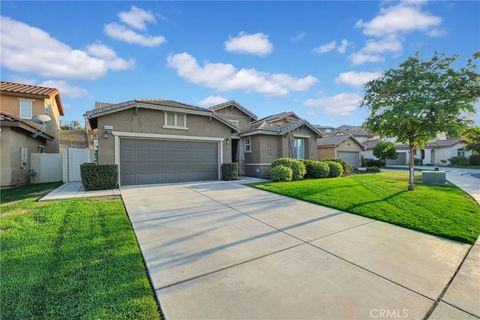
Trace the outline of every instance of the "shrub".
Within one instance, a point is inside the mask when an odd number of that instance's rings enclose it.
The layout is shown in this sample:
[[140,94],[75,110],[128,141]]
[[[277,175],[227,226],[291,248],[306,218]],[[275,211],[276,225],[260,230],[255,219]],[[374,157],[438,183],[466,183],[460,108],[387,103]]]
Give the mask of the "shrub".
[[343,168],[340,163],[335,162],[331,161],[325,161],[325,162],[329,167],[329,173],[328,177],[337,177],[341,176],[343,172]]
[[372,167],[368,167],[367,166],[366,171],[370,173],[375,173],[380,172],[380,168],[379,168],[375,166],[370,166]]
[[329,173],[329,166],[325,163],[321,161],[313,160],[302,160],[302,162],[305,166],[306,170],[306,173],[305,178],[323,178],[328,177]]
[[272,163],[272,168],[275,168],[276,166],[280,166],[280,165],[291,169],[293,174],[292,179],[293,180],[299,180],[303,179],[306,173],[306,169],[304,164],[301,161],[289,158],[281,158],[274,160]]
[[98,190],[113,189],[117,187],[118,177],[118,169],[117,165],[98,165],[91,163],[85,163],[80,165],[81,177],[82,183],[86,191],[94,190]]
[[291,181],[293,176],[293,172],[291,168],[283,166],[284,165],[280,165],[273,167],[270,171],[271,180],[275,182],[287,182]]
[[480,154],[472,154],[471,156],[470,154],[469,161],[470,165],[480,165]]
[[449,160],[451,165],[456,166],[463,166],[468,165],[468,159],[465,157],[459,156],[455,156],[451,158],[447,160]]
[[325,158],[320,160],[321,161],[330,161],[335,162],[341,164],[342,168],[343,168],[343,172],[347,172],[350,171],[350,167],[345,160],[338,158]]
[[222,165],[222,180],[227,180],[225,181],[233,180],[237,180],[238,178],[238,163],[225,163],[223,164]]
[[370,159],[365,159],[365,166],[370,167],[375,166],[379,168],[385,166],[385,162],[384,160]]

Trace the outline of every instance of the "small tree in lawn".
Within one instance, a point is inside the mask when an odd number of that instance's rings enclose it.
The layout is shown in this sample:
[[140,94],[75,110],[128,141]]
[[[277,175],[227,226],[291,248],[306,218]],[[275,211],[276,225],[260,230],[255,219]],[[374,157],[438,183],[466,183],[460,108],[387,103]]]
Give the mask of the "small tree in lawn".
[[368,82],[365,86],[366,93],[360,105],[369,108],[369,115],[364,124],[367,129],[384,137],[396,138],[400,142],[409,145],[409,181],[408,190],[414,190],[414,151],[416,147],[423,147],[429,141],[435,138],[438,133],[446,132],[450,135],[458,134],[466,125],[468,121],[461,118],[464,112],[475,112],[473,104],[480,96],[480,75],[473,60],[480,58],[480,52],[476,52],[468,61],[465,67],[454,69],[452,65],[459,55],[450,57],[435,52],[431,60],[422,61],[418,53],[402,63],[398,68],[388,70],[378,79]]
[[387,159],[397,159],[398,155],[395,146],[393,142],[383,141],[378,141],[373,150],[373,155],[379,159],[383,160],[386,162]]
[[473,153],[480,154],[480,126],[473,126],[473,127],[466,128],[462,134],[462,137],[467,143],[465,147],[468,150],[472,151]]

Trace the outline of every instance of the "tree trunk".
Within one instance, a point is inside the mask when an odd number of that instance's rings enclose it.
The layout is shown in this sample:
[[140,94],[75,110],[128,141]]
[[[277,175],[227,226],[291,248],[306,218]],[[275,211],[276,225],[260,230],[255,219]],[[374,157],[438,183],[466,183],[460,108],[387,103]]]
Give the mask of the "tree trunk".
[[409,191],[413,191],[414,189],[414,146],[412,142],[410,142],[409,145],[409,151],[410,149],[409,156],[409,182],[408,189]]

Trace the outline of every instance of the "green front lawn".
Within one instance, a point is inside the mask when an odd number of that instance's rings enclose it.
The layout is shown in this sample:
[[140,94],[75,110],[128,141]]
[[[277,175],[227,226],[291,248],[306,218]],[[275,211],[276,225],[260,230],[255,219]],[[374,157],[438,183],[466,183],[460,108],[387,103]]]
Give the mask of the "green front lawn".
[[454,186],[428,186],[417,182],[415,191],[411,192],[407,191],[408,174],[401,172],[384,172],[377,174],[362,174],[345,177],[326,179],[316,179],[290,182],[253,184],[254,187],[342,210],[416,230],[472,244],[480,234],[480,206],[463,191]]
[[0,240],[1,246],[0,265],[1,279],[0,319],[100,319],[159,319],[160,315],[146,272],[134,234],[120,199],[113,198],[95,199],[78,199],[40,203],[35,201],[56,185],[44,185],[28,186],[2,191],[2,199],[0,219]]

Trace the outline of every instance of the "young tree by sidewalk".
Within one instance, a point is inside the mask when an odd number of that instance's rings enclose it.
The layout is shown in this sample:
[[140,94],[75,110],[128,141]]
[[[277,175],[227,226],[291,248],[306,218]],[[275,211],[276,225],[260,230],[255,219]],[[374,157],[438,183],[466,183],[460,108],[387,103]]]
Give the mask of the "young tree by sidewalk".
[[383,137],[396,138],[398,142],[404,143],[409,146],[409,181],[408,190],[414,190],[414,150],[418,147],[422,148],[429,141],[435,138],[438,133],[446,132],[450,135],[458,135],[469,122],[461,117],[464,112],[475,112],[474,104],[480,96],[480,75],[474,62],[480,58],[480,52],[476,52],[468,61],[465,67],[455,69],[452,65],[457,59],[459,55],[447,56],[436,52],[430,60],[421,60],[419,53],[402,62],[398,68],[385,71],[380,78],[368,82],[365,86],[366,92],[360,106],[369,108],[369,115],[364,124],[367,129]]

